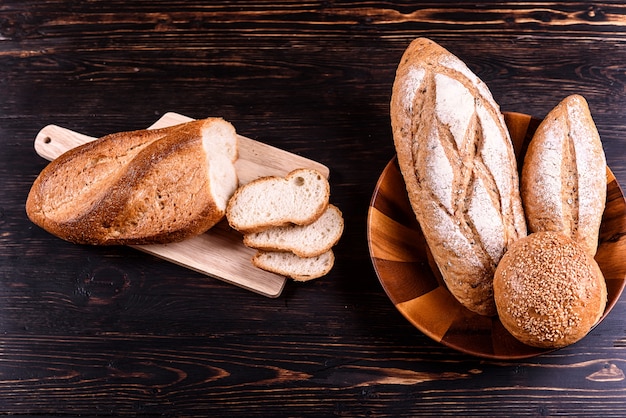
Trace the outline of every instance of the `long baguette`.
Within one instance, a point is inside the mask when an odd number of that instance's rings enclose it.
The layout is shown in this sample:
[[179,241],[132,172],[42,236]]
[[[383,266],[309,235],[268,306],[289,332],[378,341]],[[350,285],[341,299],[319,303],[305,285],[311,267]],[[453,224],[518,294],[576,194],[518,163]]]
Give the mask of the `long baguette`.
[[500,110],[487,87],[461,60],[431,40],[420,38],[413,41],[402,56],[395,78],[390,106],[392,129],[399,165],[405,181],[409,199],[436,263],[450,292],[467,308],[482,315],[496,315],[496,310],[493,296],[493,278],[496,266],[508,247],[517,239],[526,235],[526,226],[520,198],[516,161],[510,137]]

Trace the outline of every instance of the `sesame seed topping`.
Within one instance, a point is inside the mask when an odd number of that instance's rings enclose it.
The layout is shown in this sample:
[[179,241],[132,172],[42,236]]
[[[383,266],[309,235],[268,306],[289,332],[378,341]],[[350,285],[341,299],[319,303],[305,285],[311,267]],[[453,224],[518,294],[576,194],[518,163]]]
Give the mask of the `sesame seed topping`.
[[586,334],[592,325],[587,318],[592,314],[586,312],[589,306],[593,307],[598,305],[597,299],[602,293],[599,289],[599,281],[605,282],[592,263],[595,263],[577,243],[562,234],[553,232],[539,232],[515,242],[505,256],[497,270],[494,284],[496,301],[501,318],[505,327],[513,325],[515,329],[509,329],[513,335],[521,335],[525,339],[543,345],[556,344],[571,339],[573,335]]

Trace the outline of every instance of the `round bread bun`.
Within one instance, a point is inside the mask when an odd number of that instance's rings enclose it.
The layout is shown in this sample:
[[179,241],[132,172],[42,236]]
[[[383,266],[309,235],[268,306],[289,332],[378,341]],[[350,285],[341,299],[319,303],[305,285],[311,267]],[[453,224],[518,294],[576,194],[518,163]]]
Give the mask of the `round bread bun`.
[[607,302],[607,290],[603,275],[594,259],[578,244],[570,238],[560,233],[547,231],[534,233],[515,242],[504,255],[496,269],[494,279],[494,297],[499,317],[504,327],[516,338],[527,345],[543,348],[560,348],[571,344],[583,338],[602,316]]

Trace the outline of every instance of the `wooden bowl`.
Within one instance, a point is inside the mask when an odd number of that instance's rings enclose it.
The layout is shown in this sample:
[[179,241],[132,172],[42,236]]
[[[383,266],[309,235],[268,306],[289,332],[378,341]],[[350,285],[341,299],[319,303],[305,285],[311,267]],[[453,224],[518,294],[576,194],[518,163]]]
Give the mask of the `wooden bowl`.
[[[520,359],[535,356],[552,350],[535,348],[523,344],[514,338],[502,325],[497,317],[490,318],[473,313],[457,302],[444,285],[409,203],[404,181],[395,157],[388,164],[380,176],[371,200],[367,220],[368,242],[374,269],[386,293],[398,310],[418,329],[433,339],[461,352],[485,358],[498,359]],[[607,166],[607,200],[602,222],[596,259],[605,277],[608,291],[608,301],[602,321],[616,304],[626,282],[626,202],[621,189],[612,172]],[[528,144],[540,121],[527,115],[516,113],[505,113],[505,119],[513,141],[519,167]]]

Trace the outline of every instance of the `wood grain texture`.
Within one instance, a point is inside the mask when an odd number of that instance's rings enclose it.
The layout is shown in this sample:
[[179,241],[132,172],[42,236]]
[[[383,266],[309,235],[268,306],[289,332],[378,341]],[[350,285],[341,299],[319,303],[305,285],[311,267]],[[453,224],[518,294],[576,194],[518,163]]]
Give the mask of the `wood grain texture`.
[[[0,4],[0,413],[17,415],[104,416],[460,416],[622,416],[626,406],[626,381],[616,373],[613,380],[594,377],[603,371],[626,370],[626,303],[620,298],[610,315],[583,341],[560,351],[521,361],[480,360],[438,344],[411,326],[386,296],[370,263],[366,235],[367,210],[377,179],[394,154],[387,106],[397,63],[409,42],[418,36],[429,36],[463,59],[488,85],[503,109],[542,117],[567,94],[578,93],[586,96],[605,147],[608,164],[620,185],[626,185],[626,124],[623,113],[626,106],[626,6],[621,2],[415,2],[349,1],[301,2],[232,1],[221,3],[176,0],[124,1],[3,0]],[[306,284],[287,283],[279,299],[265,298],[125,247],[95,249],[61,242],[29,224],[23,206],[31,183],[46,163],[32,150],[32,140],[42,127],[52,123],[95,136],[149,125],[169,110],[196,118],[221,114],[243,135],[328,165],[333,201],[343,212],[347,225],[336,251],[336,266],[328,277]]]

